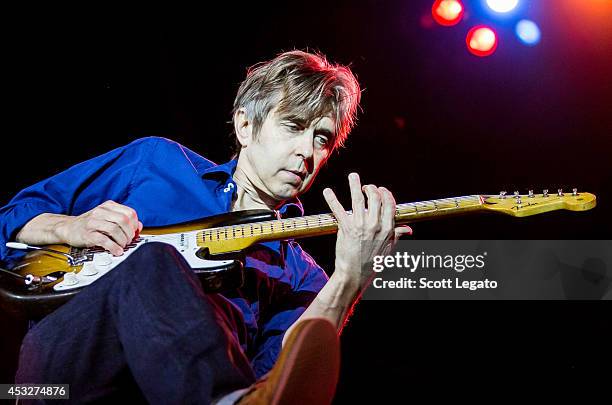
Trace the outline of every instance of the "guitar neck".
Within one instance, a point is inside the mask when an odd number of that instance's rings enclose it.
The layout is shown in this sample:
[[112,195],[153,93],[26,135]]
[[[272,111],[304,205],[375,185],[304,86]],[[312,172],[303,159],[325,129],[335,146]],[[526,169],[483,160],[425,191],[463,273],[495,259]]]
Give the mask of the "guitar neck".
[[[297,238],[303,238],[335,233],[338,228],[336,217],[329,213],[301,217],[258,222],[206,229],[200,232],[198,240],[204,243],[208,241],[214,242],[229,241],[240,239],[255,239],[259,241],[267,241]],[[483,198],[478,195],[431,200],[396,205],[395,224],[403,224],[431,218],[456,215],[482,209]]]

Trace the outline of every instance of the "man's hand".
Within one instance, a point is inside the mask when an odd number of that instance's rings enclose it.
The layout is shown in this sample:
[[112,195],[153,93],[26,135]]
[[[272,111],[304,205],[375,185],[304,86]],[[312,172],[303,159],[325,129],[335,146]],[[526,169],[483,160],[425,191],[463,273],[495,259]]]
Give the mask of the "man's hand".
[[117,256],[122,255],[126,246],[135,238],[144,226],[139,220],[135,210],[119,203],[109,200],[81,215],[73,217],[66,217],[55,225],[54,231],[62,242],[76,247],[83,247],[100,246]]
[[[327,188],[322,192],[338,223],[338,233],[336,245],[335,271],[307,309],[286,332],[283,343],[293,327],[302,320],[322,317],[332,322],[340,333],[353,307],[359,300],[363,291],[372,280],[373,270],[361,266],[372,261],[374,256],[388,254],[400,236],[406,234],[412,234],[412,229],[406,226],[395,227],[396,203],[390,191],[385,188],[368,185],[361,187],[359,176],[355,173],[350,173],[349,180],[352,203],[352,214],[347,213],[331,189]],[[367,211],[364,193],[367,197]]]
[[[352,214],[347,213],[331,189],[326,188],[323,193],[328,204],[338,222],[338,233],[336,247],[335,272],[339,272],[350,280],[359,283],[360,287],[365,287],[369,281],[371,272],[362,272],[362,266],[372,261],[374,256],[388,254],[391,250],[400,236],[406,234],[412,234],[412,228],[405,226],[395,227],[396,202],[392,194],[387,188],[370,185],[366,185],[362,187],[357,173],[350,173],[349,181],[352,203]],[[367,210],[366,207],[366,200],[364,193],[367,197]]]

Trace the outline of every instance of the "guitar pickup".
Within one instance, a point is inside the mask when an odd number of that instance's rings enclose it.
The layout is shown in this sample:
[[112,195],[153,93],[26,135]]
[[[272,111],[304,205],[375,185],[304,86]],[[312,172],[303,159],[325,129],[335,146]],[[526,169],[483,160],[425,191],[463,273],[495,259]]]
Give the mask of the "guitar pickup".
[[183,233],[181,233],[179,239],[179,246],[181,251],[184,251],[188,249],[189,247],[189,238],[187,234]]

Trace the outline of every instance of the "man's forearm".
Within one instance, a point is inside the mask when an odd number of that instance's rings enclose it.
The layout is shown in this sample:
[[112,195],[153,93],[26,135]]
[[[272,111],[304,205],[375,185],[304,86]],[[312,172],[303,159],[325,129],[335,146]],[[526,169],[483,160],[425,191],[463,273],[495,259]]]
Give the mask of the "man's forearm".
[[16,241],[33,245],[43,245],[59,243],[63,243],[60,239],[56,232],[57,226],[65,221],[69,217],[65,215],[46,213],[44,213],[32,219],[27,224],[23,226],[16,236]]
[[325,318],[335,325],[340,334],[345,323],[351,312],[352,308],[358,300],[361,292],[362,283],[357,280],[349,278],[338,272],[334,272],[326,284],[317,295],[311,304],[292,326],[287,330],[283,339],[283,344],[295,324],[303,320],[311,318]]

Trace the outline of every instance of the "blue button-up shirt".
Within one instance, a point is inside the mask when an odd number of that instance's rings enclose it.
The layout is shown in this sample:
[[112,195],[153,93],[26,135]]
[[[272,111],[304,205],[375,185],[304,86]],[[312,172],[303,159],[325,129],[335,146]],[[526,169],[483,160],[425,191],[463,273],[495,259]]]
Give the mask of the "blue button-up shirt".
[[[0,259],[9,268],[24,252],[7,249],[4,243],[14,240],[16,233],[29,221],[43,212],[76,216],[88,211],[107,200],[112,200],[135,209],[145,227],[169,225],[229,212],[237,188],[232,178],[237,162],[236,158],[222,165],[217,165],[176,142],[164,138],[151,137],[140,139],[102,155],[81,163],[21,191],[5,206],[0,209]],[[241,290],[228,296],[229,301],[241,311],[247,331],[247,337],[241,343],[258,377],[270,370],[279,354],[284,333],[303,312],[328,280],[327,275],[295,241],[261,243],[258,249],[249,250],[245,265],[247,282]],[[280,208],[281,214],[291,207],[303,215],[301,204],[297,198]]]

